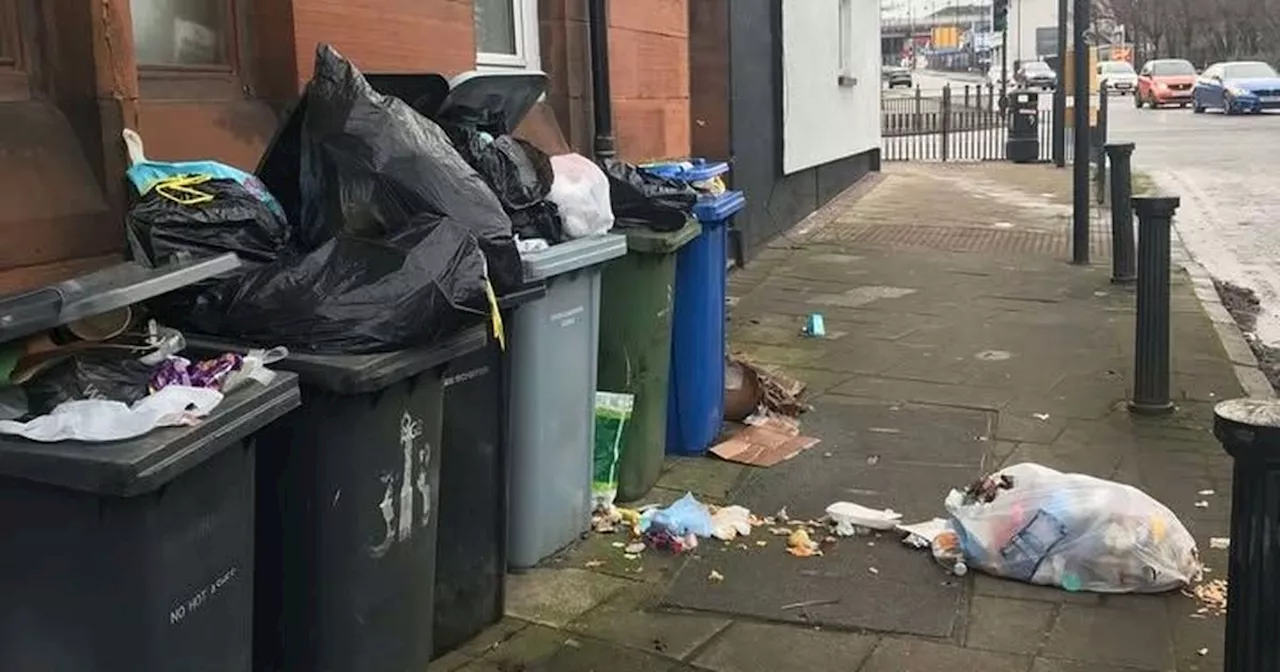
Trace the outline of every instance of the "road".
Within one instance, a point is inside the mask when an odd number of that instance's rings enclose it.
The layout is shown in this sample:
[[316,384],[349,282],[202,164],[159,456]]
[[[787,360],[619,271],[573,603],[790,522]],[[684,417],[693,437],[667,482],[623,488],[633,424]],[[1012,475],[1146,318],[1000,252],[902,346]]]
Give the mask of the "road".
[[1275,138],[1280,137],[1280,114],[1226,117],[1213,111],[1199,116],[1186,109],[1136,110],[1129,98],[1112,98],[1109,140],[1135,142],[1134,168],[1149,175],[1163,192],[1182,197],[1175,228],[1187,249],[1215,278],[1252,289],[1263,304],[1256,328],[1257,337],[1270,347],[1280,346],[1280,154],[1275,153]]

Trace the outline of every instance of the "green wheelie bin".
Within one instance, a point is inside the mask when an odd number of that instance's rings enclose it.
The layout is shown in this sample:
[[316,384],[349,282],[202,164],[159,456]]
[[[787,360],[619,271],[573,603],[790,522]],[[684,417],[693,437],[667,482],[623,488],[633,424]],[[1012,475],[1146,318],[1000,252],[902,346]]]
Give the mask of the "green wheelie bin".
[[634,404],[631,419],[624,428],[617,469],[618,501],[633,501],[644,497],[657,481],[664,461],[669,371],[671,351],[671,324],[677,253],[683,246],[700,236],[701,225],[691,218],[682,228],[668,233],[636,228],[617,231],[627,237],[628,253],[605,266],[602,279],[601,320],[598,350],[598,390],[634,395]]

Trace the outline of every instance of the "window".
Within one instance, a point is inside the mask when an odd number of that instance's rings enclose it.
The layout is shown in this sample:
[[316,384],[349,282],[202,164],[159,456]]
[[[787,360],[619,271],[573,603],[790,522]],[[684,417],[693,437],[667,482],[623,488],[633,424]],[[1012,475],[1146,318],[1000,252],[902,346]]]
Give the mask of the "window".
[[233,50],[232,9],[228,0],[133,0],[131,7],[132,23],[137,61],[140,67],[160,67],[229,70],[232,64],[231,54]]
[[23,36],[19,0],[0,0],[0,101],[27,100],[30,96],[30,82],[28,76],[28,65]]
[[481,67],[529,69],[541,69],[538,42],[537,0],[474,0],[474,19],[477,62]]
[[142,95],[151,98],[218,98],[241,97],[250,90],[240,66],[249,60],[242,56],[244,25],[241,11],[249,0],[131,0],[130,13]]

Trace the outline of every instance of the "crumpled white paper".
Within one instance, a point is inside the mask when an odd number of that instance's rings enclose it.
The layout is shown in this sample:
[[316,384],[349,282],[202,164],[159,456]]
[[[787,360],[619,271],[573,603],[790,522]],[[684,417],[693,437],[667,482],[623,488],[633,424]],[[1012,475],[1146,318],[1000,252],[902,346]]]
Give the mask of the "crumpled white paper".
[[16,435],[33,441],[50,442],[73,440],[92,442],[101,442],[125,440],[144,435],[156,428],[194,424],[213,410],[225,396],[216,390],[182,386],[169,386],[138,401],[131,407],[120,401],[106,400],[76,400],[61,403],[49,413],[25,423],[10,421],[0,421],[0,434]]

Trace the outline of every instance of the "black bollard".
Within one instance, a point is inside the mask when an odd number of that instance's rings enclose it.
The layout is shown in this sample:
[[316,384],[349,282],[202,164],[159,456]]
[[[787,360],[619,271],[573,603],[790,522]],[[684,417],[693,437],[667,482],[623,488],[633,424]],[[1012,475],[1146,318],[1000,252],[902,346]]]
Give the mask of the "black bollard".
[[1219,403],[1215,408],[1214,434],[1234,461],[1228,575],[1228,586],[1224,662],[1224,672],[1272,672],[1280,669],[1280,648],[1274,640],[1280,629],[1280,547],[1280,536],[1274,532],[1280,528],[1280,400],[1239,399]]
[[1158,415],[1171,412],[1173,408],[1170,398],[1170,270],[1172,217],[1180,204],[1179,197],[1139,197],[1131,200],[1139,221],[1134,390],[1129,407],[1132,413],[1144,415]]
[[1111,167],[1111,220],[1113,272],[1111,282],[1115,284],[1131,284],[1136,278],[1135,241],[1133,223],[1131,168],[1131,157],[1135,147],[1134,143],[1106,144],[1106,151]]

